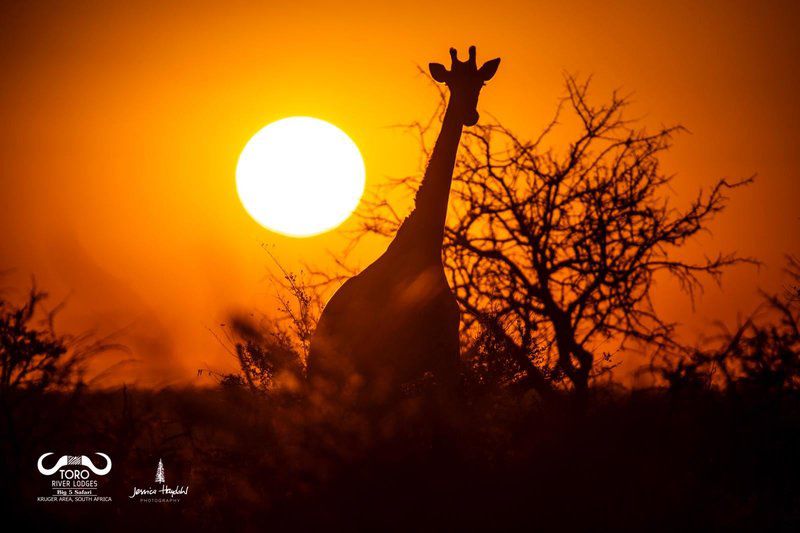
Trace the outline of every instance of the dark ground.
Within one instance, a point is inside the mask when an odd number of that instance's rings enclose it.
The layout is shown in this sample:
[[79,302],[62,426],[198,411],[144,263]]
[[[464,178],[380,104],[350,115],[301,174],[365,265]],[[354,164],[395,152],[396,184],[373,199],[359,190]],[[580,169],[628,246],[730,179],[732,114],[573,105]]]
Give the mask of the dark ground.
[[[585,411],[562,404],[544,406],[536,397],[498,391],[473,396],[445,416],[423,397],[406,400],[393,412],[371,420],[307,400],[258,397],[242,390],[221,388],[151,391],[117,391],[15,396],[7,401],[13,425],[3,424],[2,504],[7,518],[21,518],[26,530],[179,531],[199,530],[256,531],[327,529],[450,530],[718,530],[797,531],[800,526],[800,459],[800,399],[793,393],[748,396],[706,392],[678,394],[664,390],[632,391],[595,390]],[[63,454],[109,453],[114,469],[104,480],[112,503],[37,503],[36,496],[47,494],[47,482],[36,469],[37,457],[47,451]],[[176,504],[132,503],[128,497],[133,487],[152,483],[158,458],[163,458],[169,484],[189,484],[189,494]]]

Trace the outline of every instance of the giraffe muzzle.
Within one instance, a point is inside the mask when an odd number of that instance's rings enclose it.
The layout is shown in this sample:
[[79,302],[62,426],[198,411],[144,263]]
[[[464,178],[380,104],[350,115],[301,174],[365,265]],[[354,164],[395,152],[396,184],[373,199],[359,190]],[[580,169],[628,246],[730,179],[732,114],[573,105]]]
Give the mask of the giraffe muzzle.
[[467,114],[463,122],[465,126],[474,126],[478,121],[480,117],[479,113],[477,111],[473,111],[472,113]]

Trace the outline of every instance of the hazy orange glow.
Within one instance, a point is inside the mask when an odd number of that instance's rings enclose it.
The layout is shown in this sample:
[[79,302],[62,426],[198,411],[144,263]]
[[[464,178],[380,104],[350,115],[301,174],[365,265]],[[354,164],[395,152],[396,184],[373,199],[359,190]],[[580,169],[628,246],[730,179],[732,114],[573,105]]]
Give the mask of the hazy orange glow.
[[[117,331],[136,359],[106,380],[160,384],[193,381],[198,367],[231,368],[233,362],[211,333],[233,308],[273,310],[262,242],[290,269],[308,263],[323,267],[330,261],[327,251],[342,250],[348,241],[339,231],[299,240],[267,231],[248,215],[237,198],[235,179],[237,157],[250,136],[266,124],[290,115],[316,116],[344,129],[364,155],[368,190],[386,178],[419,171],[421,158],[415,138],[392,126],[430,116],[438,97],[415,67],[446,59],[447,47],[477,44],[483,58],[503,57],[502,68],[480,99],[483,119],[493,115],[519,134],[533,136],[549,121],[562,90],[562,71],[595,75],[595,97],[604,98],[614,87],[635,93],[632,114],[651,127],[680,121],[693,133],[679,138],[666,163],[677,175],[674,189],[680,203],[717,177],[759,175],[754,186],[734,193],[729,208],[691,253],[737,250],[765,261],[762,269],[740,267],[729,273],[720,289],[710,284],[694,310],[666,284],[660,287],[656,304],[697,332],[716,319],[732,321],[755,305],[758,289],[779,290],[783,253],[799,252],[800,90],[796,62],[800,49],[798,6],[794,3],[715,2],[704,4],[622,2],[609,7],[597,1],[528,2],[410,2],[392,4],[346,1],[328,5],[320,2],[255,5],[228,3],[143,4],[139,7],[95,5],[4,5],[0,33],[2,56],[0,175],[0,270],[14,268],[1,285],[23,287],[30,274],[57,299],[70,297],[61,324],[71,330]],[[385,243],[373,239],[357,250],[354,259],[362,266],[381,252]]]

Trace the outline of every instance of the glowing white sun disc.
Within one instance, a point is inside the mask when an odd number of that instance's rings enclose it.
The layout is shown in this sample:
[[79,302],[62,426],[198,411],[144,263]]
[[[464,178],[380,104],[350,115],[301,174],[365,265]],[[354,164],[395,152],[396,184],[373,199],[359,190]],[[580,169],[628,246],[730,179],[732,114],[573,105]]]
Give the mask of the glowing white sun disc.
[[290,117],[269,124],[256,133],[248,142],[240,155],[236,170],[236,182],[238,195],[247,212],[260,224],[268,229],[288,236],[305,237],[318,234],[335,228],[348,218],[356,207],[364,191],[365,171],[363,160],[357,146],[342,130],[325,121],[309,117]]

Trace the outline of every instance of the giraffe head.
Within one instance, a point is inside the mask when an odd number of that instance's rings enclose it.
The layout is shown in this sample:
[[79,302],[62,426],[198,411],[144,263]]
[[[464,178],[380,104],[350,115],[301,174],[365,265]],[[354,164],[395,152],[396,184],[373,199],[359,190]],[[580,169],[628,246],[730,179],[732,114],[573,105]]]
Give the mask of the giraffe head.
[[479,116],[477,109],[477,103],[480,92],[485,82],[491,79],[496,72],[500,62],[499,57],[488,61],[478,68],[476,62],[476,47],[472,45],[469,49],[469,56],[467,61],[463,62],[458,59],[456,48],[450,48],[451,66],[449,71],[440,63],[430,63],[429,68],[431,75],[437,82],[446,84],[450,91],[450,108],[456,112],[465,126],[472,126],[478,122]]

